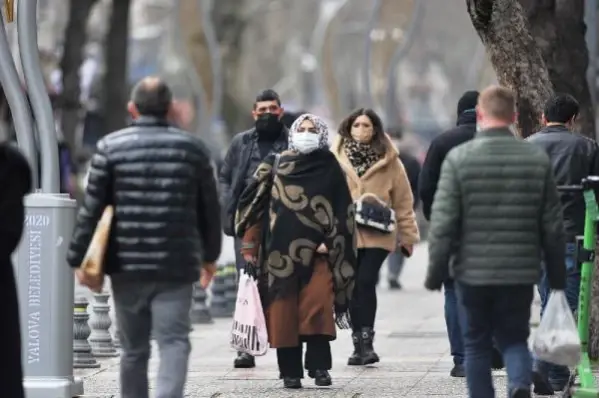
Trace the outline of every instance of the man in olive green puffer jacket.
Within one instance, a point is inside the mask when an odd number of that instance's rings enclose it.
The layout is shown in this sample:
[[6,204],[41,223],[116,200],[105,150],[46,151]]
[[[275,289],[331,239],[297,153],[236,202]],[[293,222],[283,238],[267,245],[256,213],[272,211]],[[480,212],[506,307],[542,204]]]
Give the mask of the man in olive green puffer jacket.
[[504,356],[512,398],[529,398],[532,373],[532,364],[527,342],[530,332],[529,321],[534,285],[539,281],[542,256],[545,262],[547,275],[552,289],[564,290],[566,272],[565,265],[564,232],[561,206],[549,159],[544,151],[514,136],[510,129],[516,118],[514,94],[507,88],[492,86],[480,94],[477,107],[477,123],[480,130],[474,139],[451,150],[443,164],[439,185],[433,204],[429,237],[429,266],[425,286],[430,290],[440,290],[443,281],[449,276],[455,279],[460,307],[466,314],[467,324],[464,333],[466,376],[471,397],[494,397],[490,367],[493,335]]

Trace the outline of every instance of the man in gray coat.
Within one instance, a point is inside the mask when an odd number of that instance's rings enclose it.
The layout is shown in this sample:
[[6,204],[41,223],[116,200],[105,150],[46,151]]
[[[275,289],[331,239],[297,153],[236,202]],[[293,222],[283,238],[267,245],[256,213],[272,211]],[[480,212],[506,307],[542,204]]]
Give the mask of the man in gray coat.
[[451,150],[443,163],[439,185],[433,204],[429,237],[429,266],[425,285],[428,290],[439,290],[448,275],[455,280],[459,303],[466,316],[464,335],[466,374],[470,397],[493,397],[494,393],[491,374],[491,357],[494,337],[503,356],[507,371],[511,398],[527,398],[531,396],[532,362],[527,343],[530,332],[529,321],[534,286],[539,280],[541,272],[541,255],[545,260],[547,279],[552,290],[564,290],[566,278],[564,232],[561,206],[549,159],[544,151],[519,139],[512,134],[510,127],[516,120],[515,98],[510,89],[493,85],[481,93],[476,110],[478,132],[473,140]]

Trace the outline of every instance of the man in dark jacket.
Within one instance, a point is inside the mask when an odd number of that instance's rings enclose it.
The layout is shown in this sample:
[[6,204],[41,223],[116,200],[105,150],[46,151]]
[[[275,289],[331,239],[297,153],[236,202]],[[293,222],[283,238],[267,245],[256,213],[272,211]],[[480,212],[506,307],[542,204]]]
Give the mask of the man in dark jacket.
[[4,361],[8,364],[0,376],[0,381],[3,386],[3,397],[24,398],[22,361],[21,356],[21,339],[18,298],[14,272],[11,256],[18,245],[22,235],[25,218],[24,211],[23,198],[32,188],[32,180],[31,171],[27,161],[19,151],[7,142],[0,144],[0,182],[2,189],[0,196],[0,216],[2,220],[0,224],[0,303],[0,316],[4,323],[0,350],[3,354]]
[[[479,95],[478,91],[466,91],[457,103],[457,126],[441,134],[433,139],[431,143],[421,170],[419,189],[423,213],[426,219],[430,221],[431,208],[436,191],[443,162],[451,149],[472,139],[476,132],[476,114],[475,109]],[[453,281],[448,277],[444,282],[445,318],[451,353],[453,357],[454,365],[450,373],[452,377],[465,377],[465,372],[463,367],[464,351],[457,300]],[[501,361],[496,357],[494,367],[501,367]]]
[[[234,236],[234,220],[238,201],[247,184],[251,179],[258,166],[270,152],[279,153],[287,148],[288,130],[281,121],[283,110],[278,94],[272,90],[265,90],[256,97],[252,113],[256,125],[250,130],[237,134],[234,138],[225,157],[219,176],[221,205],[223,210],[223,226],[225,234],[229,236]],[[256,364],[253,356],[239,352],[234,362],[234,368],[253,368]],[[240,251],[241,247],[241,240],[236,237],[235,242],[236,263],[238,271],[243,267],[245,263]]]
[[[399,152],[399,157],[406,171],[414,199],[414,210],[418,207],[419,202],[418,197],[418,185],[421,166],[417,158],[406,148],[400,148],[403,135],[403,129],[399,127],[389,129],[389,133]],[[387,277],[390,290],[402,289],[399,279],[405,260],[405,259],[400,247],[396,251],[391,253],[388,257],[388,273]]]
[[147,366],[150,355],[150,332],[154,335],[160,350],[160,365],[157,377],[156,396],[182,398],[188,365],[190,320],[189,315],[193,286],[203,272],[203,285],[207,284],[214,269],[220,253],[222,236],[217,187],[209,153],[200,139],[170,125],[167,121],[172,105],[171,90],[159,78],[149,77],[137,84],[133,90],[129,110],[134,120],[132,126],[111,134],[100,140],[91,162],[87,188],[68,253],[68,262],[73,267],[80,267],[99,219],[107,205],[115,206],[104,269],[110,274],[122,346],[120,379],[122,398],[148,398]]
[[[596,142],[571,131],[573,125],[579,113],[579,105],[575,98],[566,94],[556,94],[547,103],[544,109],[543,120],[545,127],[531,136],[527,140],[543,149],[548,155],[551,161],[554,175],[557,185],[574,185],[590,175],[599,175],[599,147]],[[580,284],[580,272],[574,256],[576,247],[575,240],[576,236],[584,234],[585,204],[582,194],[561,193],[560,196],[564,218],[564,224],[566,232],[566,254],[565,261],[567,269],[567,277],[566,294],[571,311],[577,310]],[[568,381],[570,374],[568,367],[552,365],[542,361],[535,361],[535,392],[545,395],[552,395],[554,391],[562,391]],[[551,290],[545,272],[538,286],[541,299],[541,316],[543,313]]]
[[431,290],[439,290],[449,273],[455,281],[460,305],[465,315],[464,327],[465,363],[468,388],[470,397],[494,397],[491,368],[493,335],[505,359],[511,398],[527,398],[531,396],[532,364],[527,342],[530,331],[529,321],[534,289],[541,272],[541,255],[545,257],[548,282],[551,289],[565,289],[564,236],[561,207],[550,161],[544,151],[515,137],[509,128],[516,118],[514,93],[506,88],[492,85],[480,94],[477,107],[478,124],[481,130],[474,139],[451,151],[443,163],[439,185],[433,206],[429,236],[429,265],[425,286]]

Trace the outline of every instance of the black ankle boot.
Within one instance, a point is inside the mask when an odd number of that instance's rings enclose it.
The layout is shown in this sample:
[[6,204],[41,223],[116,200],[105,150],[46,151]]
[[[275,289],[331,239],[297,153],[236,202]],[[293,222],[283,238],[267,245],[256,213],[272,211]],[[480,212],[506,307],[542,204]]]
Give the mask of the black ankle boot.
[[255,366],[255,358],[249,354],[238,352],[238,355],[236,359],[235,357],[234,364],[234,368],[254,368]]
[[380,361],[379,357],[374,350],[373,343],[374,336],[375,332],[372,328],[367,327],[362,329],[361,335],[362,345],[362,355],[363,365],[367,365],[376,363]]
[[315,385],[318,386],[331,386],[332,384],[332,379],[329,372],[326,370],[314,370],[313,372],[311,369],[308,373],[308,377],[315,379]]
[[361,336],[360,332],[352,332],[352,338],[354,349],[353,353],[351,355],[348,360],[348,366],[355,366],[362,365],[363,361],[362,360],[362,347]]
[[284,388],[293,389],[298,389],[302,388],[301,379],[299,378],[283,377]]

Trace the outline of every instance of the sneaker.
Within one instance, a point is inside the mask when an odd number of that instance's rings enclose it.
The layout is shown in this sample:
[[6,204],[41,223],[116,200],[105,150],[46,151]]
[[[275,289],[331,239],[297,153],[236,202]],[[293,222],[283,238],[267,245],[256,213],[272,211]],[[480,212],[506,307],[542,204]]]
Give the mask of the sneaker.
[[532,374],[533,379],[534,393],[538,395],[547,396],[554,395],[554,390],[546,377],[545,377],[540,373],[534,370]]
[[402,286],[399,281],[390,279],[389,281],[388,279],[389,289],[392,290],[401,290],[402,288]]
[[453,368],[451,369],[450,374],[451,377],[462,378],[466,377],[465,370],[463,364],[455,364]]

